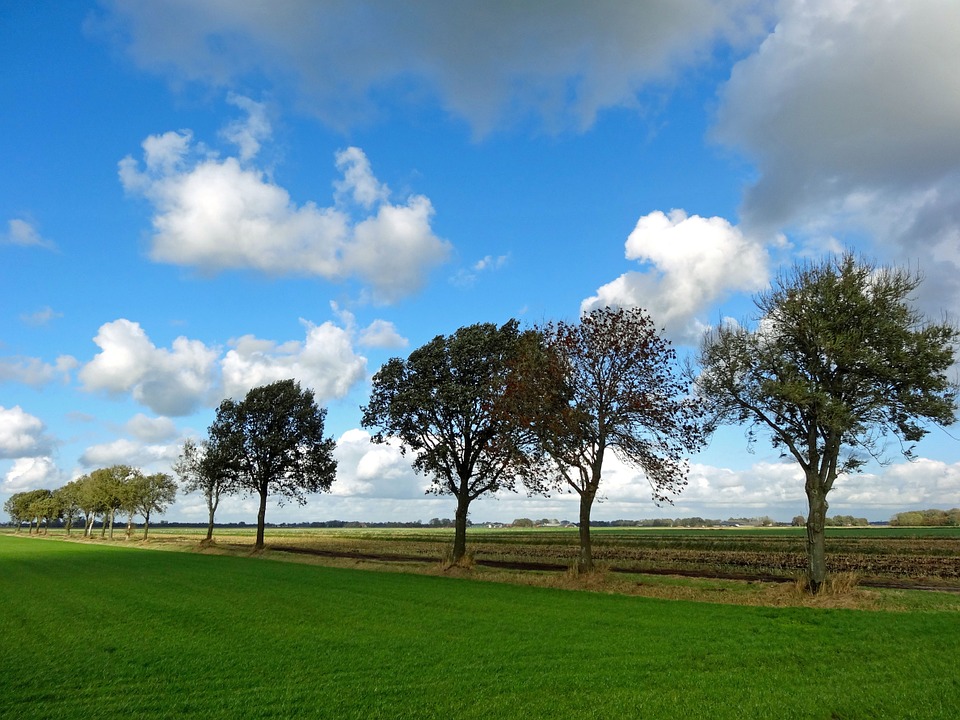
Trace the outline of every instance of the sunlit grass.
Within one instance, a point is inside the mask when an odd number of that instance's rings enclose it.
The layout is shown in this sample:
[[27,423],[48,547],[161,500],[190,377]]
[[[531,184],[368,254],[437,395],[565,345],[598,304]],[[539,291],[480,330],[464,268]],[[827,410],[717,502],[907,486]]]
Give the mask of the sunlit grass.
[[951,717],[960,703],[960,661],[954,651],[960,638],[957,613],[876,613],[800,608],[760,608],[671,601],[434,577],[356,571],[243,557],[138,551],[128,547],[0,536],[0,698],[9,717],[89,717],[122,713],[129,717],[335,717],[339,718],[640,717]]

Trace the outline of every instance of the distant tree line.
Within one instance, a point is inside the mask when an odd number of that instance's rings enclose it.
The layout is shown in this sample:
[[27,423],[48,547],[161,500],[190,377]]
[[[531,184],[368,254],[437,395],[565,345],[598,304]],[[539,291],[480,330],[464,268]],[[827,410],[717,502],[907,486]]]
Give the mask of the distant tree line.
[[919,511],[908,511],[895,514],[890,521],[890,526],[960,526],[960,508],[953,508],[949,510],[931,509]]
[[3,505],[18,533],[25,522],[29,533],[47,532],[51,524],[62,524],[69,536],[75,524],[81,524],[84,537],[91,537],[96,520],[100,518],[101,536],[113,538],[115,517],[119,514],[126,519],[126,538],[131,537],[135,517],[140,516],[143,520],[143,538],[147,538],[151,516],[164,513],[174,501],[177,487],[173,479],[164,473],[146,475],[138,469],[125,465],[115,465],[110,467],[97,469],[53,490],[43,489],[14,493]]

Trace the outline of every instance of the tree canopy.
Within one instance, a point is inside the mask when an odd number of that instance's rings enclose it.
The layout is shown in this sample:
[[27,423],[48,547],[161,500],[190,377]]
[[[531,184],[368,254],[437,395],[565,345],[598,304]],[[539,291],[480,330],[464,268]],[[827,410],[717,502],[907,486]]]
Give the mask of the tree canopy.
[[433,480],[428,492],[454,495],[457,500],[453,562],[459,562],[465,554],[467,517],[470,503],[482,495],[504,489],[512,490],[526,463],[516,427],[501,413],[499,404],[505,393],[509,374],[523,336],[515,319],[499,327],[488,322],[460,328],[450,336],[439,335],[410,354],[407,359],[392,358],[375,374],[369,404],[363,408],[362,426],[378,429],[372,439],[379,444],[392,437],[401,440],[403,451],[413,451],[413,469]]
[[726,324],[708,333],[700,348],[698,390],[711,409],[713,421],[744,424],[768,432],[774,446],[796,461],[804,471],[809,511],[807,522],[810,588],[816,593],[826,575],[824,536],[827,496],[840,474],[858,471],[871,457],[883,459],[885,439],[896,438],[904,455],[910,458],[913,444],[927,433],[926,423],[951,424],[955,419],[957,388],[947,375],[954,362],[958,332],[950,322],[929,322],[913,305],[910,297],[921,281],[920,275],[901,268],[878,266],[847,254],[820,262],[799,265],[777,279],[771,289],[754,298],[760,315],[754,329],[735,324]]
[[334,440],[323,436],[326,410],[317,406],[312,389],[301,389],[299,382],[290,379],[251,389],[242,401],[226,399],[221,403],[209,431],[205,472],[211,476],[227,478],[243,491],[259,496],[256,549],[264,548],[264,528],[267,497],[279,494],[280,503],[289,498],[300,504],[306,504],[306,494],[329,490],[335,479],[337,463],[333,456]]
[[198,443],[188,438],[184,443],[180,456],[172,468],[179,478],[184,493],[199,492],[203,495],[208,511],[208,524],[206,542],[212,541],[216,513],[222,495],[233,493],[237,490],[232,477],[219,470],[208,453],[208,441]]
[[525,346],[536,355],[526,357],[513,390],[517,399],[511,406],[533,433],[540,451],[559,476],[559,486],[580,494],[581,568],[593,568],[589,516],[600,487],[604,460],[608,451],[644,473],[656,502],[668,501],[685,486],[688,468],[686,456],[702,447],[703,433],[699,411],[677,366],[675,352],[643,309],[615,309],[607,307],[583,315],[577,323],[553,322],[542,328],[542,347]]

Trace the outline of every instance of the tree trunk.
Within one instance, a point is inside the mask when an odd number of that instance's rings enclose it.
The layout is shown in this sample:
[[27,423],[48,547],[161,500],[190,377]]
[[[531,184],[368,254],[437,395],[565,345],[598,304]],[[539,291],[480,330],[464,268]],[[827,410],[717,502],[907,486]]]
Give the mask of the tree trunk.
[[150,515],[149,510],[144,516],[144,529],[143,540],[146,540],[148,535],[149,521],[149,517]]
[[[825,522],[828,505],[825,494],[819,488],[819,479],[807,483],[807,493],[809,512],[806,526],[807,532],[808,580],[811,593],[815,594],[819,592],[826,578],[825,535]],[[816,487],[810,487],[814,482]]]
[[455,535],[453,551],[451,559],[452,564],[456,564],[460,563],[466,553],[466,525],[470,500],[466,491],[464,489],[459,497],[458,495],[458,502],[455,519]]
[[592,553],[592,544],[590,532],[590,518],[592,505],[595,495],[595,491],[588,489],[580,493],[579,531],[580,545],[580,555],[578,563],[579,570],[588,572],[594,570],[594,565]]
[[214,520],[215,510],[211,505],[209,508],[209,519],[207,531],[206,540],[208,542],[212,541],[212,537],[214,528]]
[[264,537],[265,515],[267,500],[267,493],[265,488],[260,491],[260,501],[258,513],[258,519],[257,534],[255,546],[255,550],[262,550],[264,547]]
[[132,532],[133,515],[131,512],[128,517],[126,528],[126,540],[130,540]]
[[92,537],[92,532],[93,526],[95,519],[95,515],[91,513],[86,519],[85,517],[84,537]]

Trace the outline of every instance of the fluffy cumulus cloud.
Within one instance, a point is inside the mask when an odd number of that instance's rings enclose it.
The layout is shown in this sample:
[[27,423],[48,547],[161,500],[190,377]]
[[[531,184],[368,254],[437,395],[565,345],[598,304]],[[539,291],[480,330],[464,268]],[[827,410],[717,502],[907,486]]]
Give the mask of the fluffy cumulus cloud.
[[758,180],[746,193],[741,223],[752,229],[790,228],[816,245],[846,232],[869,233],[881,255],[896,260],[919,260],[927,277],[926,299],[951,303],[950,310],[960,310],[960,139],[960,29],[960,4],[946,0],[918,0],[906,3],[893,0],[795,0],[783,4],[777,27],[755,52],[737,64],[721,93],[714,138],[743,152],[757,166]]
[[0,406],[0,458],[19,458],[40,456],[48,454],[52,446],[52,440],[46,435],[44,423],[38,418],[26,412],[19,405],[8,408]]
[[262,104],[232,94],[231,101],[248,112],[247,120],[229,125],[223,134],[239,147],[240,157],[221,157],[196,144],[189,130],[148,137],[143,143],[142,164],[129,155],[118,164],[121,182],[128,192],[146,197],[154,206],[151,258],[157,261],[195,267],[208,274],[231,269],[250,269],[273,275],[307,275],[337,281],[355,278],[370,288],[367,294],[376,302],[390,303],[419,290],[431,269],[446,260],[451,246],[432,232],[433,205],[427,197],[415,194],[399,205],[389,202],[390,189],[377,180],[362,149],[352,147],[337,153],[336,164],[343,177],[335,183],[334,205],[322,208],[312,201],[297,205],[284,188],[271,181],[265,171],[250,163],[271,131]]
[[644,307],[659,325],[664,326],[672,337],[689,341],[699,337],[703,324],[698,318],[710,305],[731,292],[758,290],[766,284],[769,274],[769,259],[765,245],[750,238],[724,218],[689,216],[682,210],[673,210],[668,214],[656,211],[640,218],[625,244],[626,259],[638,261],[644,269],[627,273],[598,289],[597,294],[583,301],[581,308],[584,312],[602,306]]
[[133,436],[145,442],[155,442],[169,440],[177,436],[176,424],[170,418],[164,417],[152,418],[138,412],[126,425],[126,430]]
[[79,377],[85,390],[118,395],[130,393],[136,401],[163,415],[180,416],[189,414],[212,400],[211,395],[217,387],[216,369],[220,351],[207,347],[204,343],[181,336],[174,340],[170,349],[156,347],[138,323],[122,318],[101,326],[93,342],[102,350],[80,370]]
[[881,520],[903,510],[938,508],[947,509],[960,505],[960,463],[948,463],[937,460],[920,458],[914,461],[892,464],[878,473],[867,473],[839,478],[830,500],[832,508],[862,508],[884,510]]
[[47,456],[17,458],[5,475],[1,488],[6,492],[13,493],[42,488],[53,489],[61,486],[66,481],[51,457]]
[[341,497],[359,496],[386,499],[422,499],[431,481],[413,472],[410,457],[402,455],[399,445],[393,441],[377,444],[372,443],[370,434],[364,430],[353,429],[345,432],[337,441],[335,456],[338,462],[337,480],[331,490],[334,495]]
[[636,3],[489,2],[466,4],[432,0],[411,4],[366,0],[344,4],[294,0],[281,6],[200,0],[157,7],[111,0],[98,24],[110,38],[119,40],[139,65],[176,77],[222,86],[232,84],[253,72],[265,73],[285,89],[295,91],[307,109],[338,128],[374,116],[377,96],[400,91],[409,98],[434,98],[447,110],[467,119],[479,134],[532,113],[550,129],[588,127],[602,108],[637,104],[637,94],[648,84],[672,79],[678,71],[709,54],[718,41],[737,40],[755,29],[754,2],[706,0]]
[[232,346],[221,362],[225,394],[232,397],[243,397],[249,389],[287,378],[295,378],[315,392],[320,403],[345,396],[354,384],[360,381],[366,374],[366,358],[354,352],[352,332],[329,322],[317,325],[302,319],[306,334],[305,340],[280,343],[247,335],[232,341]]
[[374,321],[367,327],[360,332],[358,339],[359,344],[366,347],[396,349],[407,347],[409,343],[408,339],[399,334],[395,326],[392,322],[379,319]]
[[177,443],[162,444],[142,442],[125,438],[119,438],[112,441],[91,446],[82,453],[79,459],[80,466],[90,469],[120,464],[132,465],[148,472],[170,472],[170,468],[179,455],[180,447]]
[[376,321],[360,333],[352,325],[352,316],[346,314],[351,323],[345,328],[328,321],[319,325],[301,319],[305,334],[304,339],[279,342],[247,335],[231,341],[227,351],[182,336],[174,339],[170,348],[157,347],[138,323],[122,318],[102,325],[94,341],[101,351],[80,369],[79,376],[83,389],[119,397],[128,395],[161,417],[136,416],[127,424],[127,430],[141,441],[157,441],[171,438],[177,432],[170,417],[187,415],[201,408],[214,406],[225,395],[241,399],[251,388],[292,377],[314,391],[320,403],[343,397],[366,376],[367,359],[354,351],[354,343],[396,343],[401,339],[391,324]]

